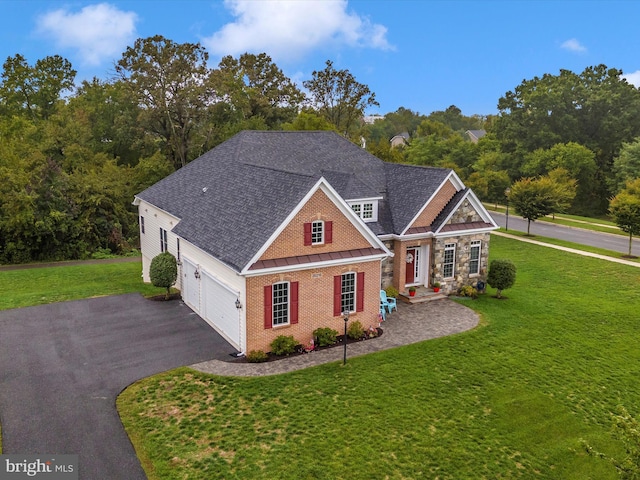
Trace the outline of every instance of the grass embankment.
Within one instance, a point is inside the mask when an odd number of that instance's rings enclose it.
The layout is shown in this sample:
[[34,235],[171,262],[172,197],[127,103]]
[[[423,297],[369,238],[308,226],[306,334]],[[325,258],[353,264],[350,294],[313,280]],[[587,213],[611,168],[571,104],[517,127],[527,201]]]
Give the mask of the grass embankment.
[[617,479],[616,470],[606,461],[585,455],[581,439],[607,454],[622,455],[622,444],[612,436],[610,415],[622,404],[632,413],[640,411],[637,383],[640,366],[640,349],[636,348],[640,325],[640,280],[638,269],[494,236],[491,246],[492,258],[510,258],[518,266],[517,286],[504,292],[510,298],[500,301],[490,297],[492,292],[468,304],[483,315],[482,325],[470,332],[351,359],[346,366],[334,363],[284,375],[259,378],[230,378],[204,374],[183,368],[142,380],[125,390],[117,400],[119,411],[150,479],[194,478],[321,479],[480,478]]
[[137,292],[147,295],[159,294],[163,290],[141,282],[141,262],[128,262],[124,263],[45,267],[20,270],[0,270],[0,310],[30,306],[100,296]]

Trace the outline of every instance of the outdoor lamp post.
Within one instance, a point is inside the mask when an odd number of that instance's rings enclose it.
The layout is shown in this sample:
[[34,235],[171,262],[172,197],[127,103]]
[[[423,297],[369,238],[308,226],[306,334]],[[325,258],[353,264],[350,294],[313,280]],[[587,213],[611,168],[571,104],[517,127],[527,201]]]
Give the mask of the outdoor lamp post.
[[345,311],[344,313],[343,311],[344,319],[344,350],[343,365],[346,365],[347,353],[347,326],[349,318],[349,311]]
[[509,208],[509,197],[511,190],[510,188],[506,188],[504,194],[505,192],[506,200],[506,219],[505,230],[508,231]]

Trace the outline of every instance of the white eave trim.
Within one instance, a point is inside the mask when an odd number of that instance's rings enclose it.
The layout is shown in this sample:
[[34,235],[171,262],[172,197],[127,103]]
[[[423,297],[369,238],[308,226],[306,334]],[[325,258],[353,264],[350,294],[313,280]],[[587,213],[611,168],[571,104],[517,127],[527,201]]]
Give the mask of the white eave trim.
[[132,205],[140,207],[141,204],[144,203],[162,212],[176,221],[176,224],[171,228],[173,229],[177,224],[182,219],[178,217],[155,205],[151,203],[136,196]]
[[499,228],[500,227],[485,227],[483,228],[474,229],[458,230],[454,230],[443,232],[439,232],[434,234],[434,238],[442,238],[446,237],[471,235],[481,233],[489,233]]
[[385,253],[360,257],[355,257],[343,259],[319,262],[302,263],[300,264],[251,270],[244,270],[241,272],[241,276],[250,277],[278,273],[321,268],[344,265],[367,262],[374,261],[380,261],[388,257],[394,255]]
[[365,223],[351,208],[347,203],[328,182],[323,176],[322,176],[290,213],[281,224],[272,234],[264,244],[241,270],[240,274],[250,274],[249,268],[259,260],[266,251],[295,217],[303,207],[318,190],[322,190],[329,198],[356,228],[363,237],[368,240],[371,246],[383,250],[386,256],[392,255],[386,247],[371,230],[367,227]]
[[379,196],[377,197],[373,197],[353,198],[349,198],[344,200],[347,202],[354,202],[359,203],[357,202],[377,201],[382,200],[385,198],[383,196]]

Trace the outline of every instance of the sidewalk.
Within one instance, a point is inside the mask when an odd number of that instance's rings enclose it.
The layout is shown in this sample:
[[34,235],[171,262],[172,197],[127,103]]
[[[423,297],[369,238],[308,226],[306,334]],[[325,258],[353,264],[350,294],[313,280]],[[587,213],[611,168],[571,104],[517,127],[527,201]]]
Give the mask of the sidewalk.
[[[387,320],[380,325],[384,332],[380,337],[347,345],[347,359],[366,354],[470,330],[478,325],[479,317],[472,309],[448,299],[443,299],[414,305],[398,303],[398,311],[387,315]],[[281,374],[321,364],[343,360],[344,349],[340,346],[333,348],[266,363],[241,363],[212,360],[190,366],[199,371],[224,376],[257,376]]]

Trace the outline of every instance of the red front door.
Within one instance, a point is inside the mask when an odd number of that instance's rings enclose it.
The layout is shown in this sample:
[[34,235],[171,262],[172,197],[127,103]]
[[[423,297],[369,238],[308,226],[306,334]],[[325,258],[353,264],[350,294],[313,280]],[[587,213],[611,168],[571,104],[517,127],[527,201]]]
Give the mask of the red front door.
[[416,266],[418,259],[418,248],[407,248],[406,265],[406,271],[405,284],[414,284],[416,281]]

